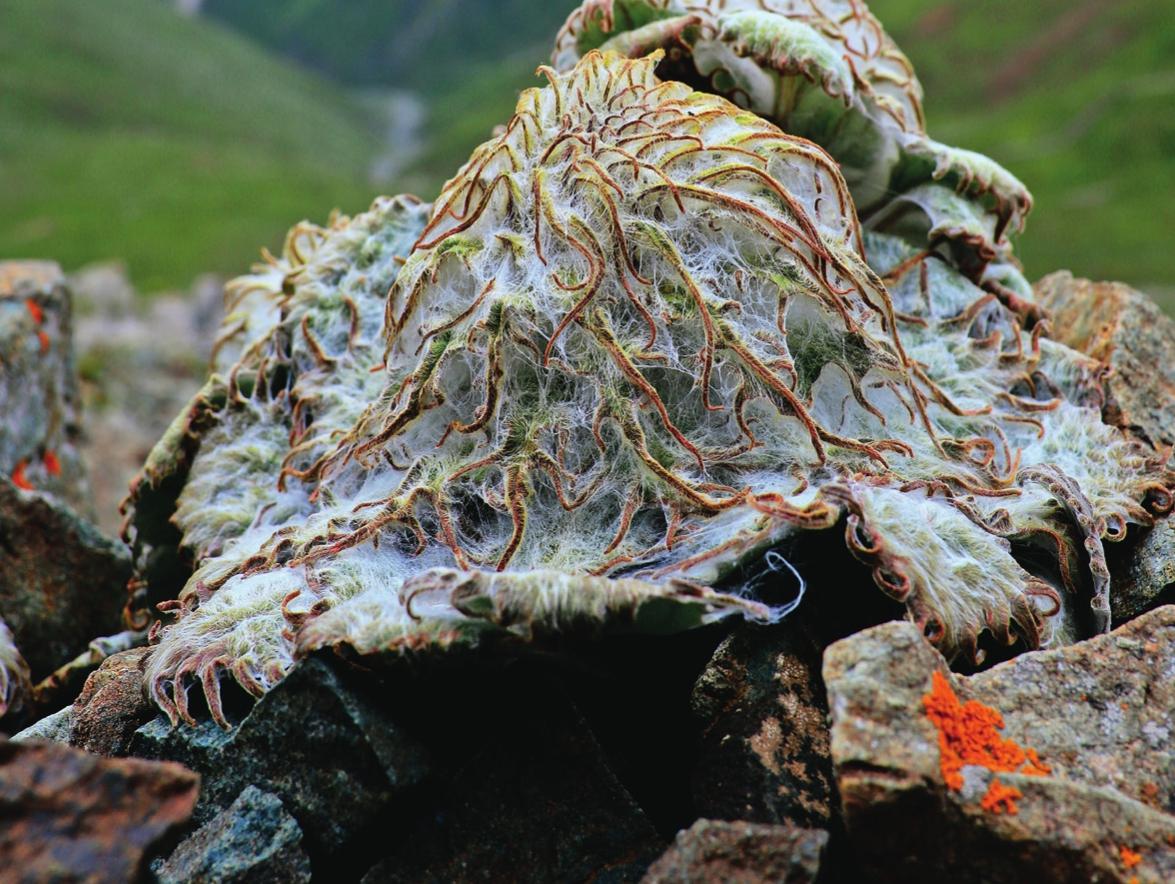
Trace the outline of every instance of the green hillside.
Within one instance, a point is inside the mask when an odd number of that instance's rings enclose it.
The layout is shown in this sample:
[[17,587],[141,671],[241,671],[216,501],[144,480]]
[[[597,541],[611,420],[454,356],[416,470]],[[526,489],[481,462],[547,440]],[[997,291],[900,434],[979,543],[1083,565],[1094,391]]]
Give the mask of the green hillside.
[[235,29],[308,68],[349,86],[406,88],[419,94],[428,104],[427,146],[401,176],[396,189],[414,191],[427,198],[466,160],[474,147],[488,138],[494,126],[510,118],[520,91],[541,82],[533,77],[536,66],[548,62],[554,35],[579,0],[248,0],[205,0],[201,13]]
[[374,190],[366,181],[369,160],[379,144],[360,115],[340,92],[285,62],[274,60],[245,39],[209,22],[183,18],[157,0],[0,0],[0,257],[44,257],[59,260],[68,268],[106,258],[126,259],[137,284],[146,290],[185,285],[200,271],[238,272],[252,262],[262,244],[277,245],[288,226],[304,216],[322,220],[334,205],[353,212],[367,205]]
[[1170,4],[1151,0],[1035,0],[986,0],[982,3],[934,0],[875,0],[870,4],[913,60],[926,89],[929,128],[936,138],[993,155],[1026,182],[1037,199],[1019,250],[1033,276],[1064,266],[1085,277],[1126,280],[1163,298],[1168,308],[1175,307],[1175,251],[1166,244],[1175,228],[1175,20]]
[[[497,124],[509,118],[518,90],[541,82],[533,76],[572,0],[207,0],[202,19],[182,19],[167,0],[0,0],[0,256],[54,257],[70,267],[109,256],[125,258],[141,288],[183,285],[200,270],[238,271],[300,217],[323,219],[332,206],[352,211],[365,206],[375,190],[411,189],[428,198]],[[1033,276],[1064,265],[1085,276],[1123,279],[1155,292],[1175,290],[1175,252],[1165,242],[1175,224],[1175,20],[1165,4],[1146,0],[984,0],[873,0],[872,7],[915,61],[926,88],[931,133],[942,140],[990,153],[1026,181],[1038,199],[1020,250]],[[397,183],[376,188],[367,181],[368,163],[382,145],[342,90],[356,85],[405,88],[418,92],[429,105],[425,147]]]

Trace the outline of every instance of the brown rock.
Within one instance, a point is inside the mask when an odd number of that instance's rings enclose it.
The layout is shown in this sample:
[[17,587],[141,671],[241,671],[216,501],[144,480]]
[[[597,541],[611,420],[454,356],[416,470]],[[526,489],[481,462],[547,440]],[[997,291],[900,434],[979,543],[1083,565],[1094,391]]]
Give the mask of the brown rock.
[[804,884],[815,881],[820,870],[822,855],[829,837],[827,832],[788,825],[767,825],[738,822],[711,821],[703,819],[678,834],[674,843],[648,870],[641,884],[719,884]]
[[37,682],[84,651],[93,638],[119,632],[131,565],[126,548],[100,534],[98,530],[51,497],[18,489],[6,478],[0,475],[0,610]]
[[[1063,649],[1024,654],[971,678],[949,677],[945,663],[911,623],[892,623],[870,629],[828,647],[823,670],[832,717],[832,754],[848,833],[858,860],[875,880],[984,882],[1106,880],[1166,881],[1175,879],[1175,766],[1169,749],[1175,717],[1175,607],[1163,607],[1109,634]],[[967,757],[955,789],[946,781],[939,732],[923,705],[937,671],[945,676],[961,702],[975,701],[1003,716],[997,739],[1035,750],[1049,773],[1040,776],[1028,761],[1011,765],[1019,772],[1001,772],[1001,765]],[[972,706],[968,727],[973,729],[980,707]],[[1011,800],[993,802],[1003,791]]]
[[115,654],[105,659],[96,671],[91,674],[74,704],[70,738],[71,745],[104,756],[119,756],[127,754],[134,731],[153,717],[155,709],[144,695],[142,665],[150,649],[143,646]]
[[142,875],[150,858],[168,847],[190,816],[197,799],[199,777],[177,764],[102,759],[56,744],[0,742],[0,874],[0,880],[15,881],[127,882]]
[[1061,342],[1111,366],[1104,412],[1107,421],[1129,430],[1158,446],[1175,443],[1175,324],[1147,296],[1121,283],[1090,282],[1063,270],[1045,277],[1035,285],[1036,300],[1050,313],[1052,334]]
[[704,723],[694,786],[695,808],[703,817],[770,823],[790,822],[803,826],[826,826],[832,817],[835,800],[830,757],[825,694],[820,672],[821,650],[792,622],[769,628],[742,627],[722,643],[694,687],[691,707]]

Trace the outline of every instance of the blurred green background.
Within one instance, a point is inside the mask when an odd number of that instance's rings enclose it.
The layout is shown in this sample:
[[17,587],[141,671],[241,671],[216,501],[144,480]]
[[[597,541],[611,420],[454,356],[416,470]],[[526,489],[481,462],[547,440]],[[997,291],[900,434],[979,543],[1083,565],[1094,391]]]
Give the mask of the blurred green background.
[[[248,267],[262,245],[276,248],[289,225],[303,217],[324,221],[332,207],[358,212],[377,194],[409,189],[428,199],[496,124],[508,118],[518,91],[530,84],[573,0],[0,0],[0,257],[56,258],[69,270],[97,260],[122,259],[142,291],[184,287],[201,271],[235,274]],[[991,154],[1027,182],[1038,203],[1018,250],[1032,278],[1064,266],[1082,276],[1127,280],[1175,308],[1175,303],[1175,43],[1175,17],[1169,0],[873,0],[871,7],[914,61],[925,87],[930,131],[941,140]]]

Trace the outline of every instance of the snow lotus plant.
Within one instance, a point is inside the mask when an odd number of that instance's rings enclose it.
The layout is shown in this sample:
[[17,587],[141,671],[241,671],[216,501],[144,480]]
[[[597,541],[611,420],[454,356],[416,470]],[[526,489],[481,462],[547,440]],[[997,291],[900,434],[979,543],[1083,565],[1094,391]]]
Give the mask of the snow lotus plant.
[[[188,688],[198,684],[221,723],[220,680],[226,675],[257,696],[277,682],[299,656],[330,646],[364,654],[545,638],[570,630],[671,631],[732,614],[768,621],[788,612],[730,578],[751,562],[785,570],[781,547],[842,523],[848,548],[947,655],[978,658],[980,632],[1037,647],[1107,629],[1109,585],[1103,546],[1172,505],[1163,457],[1100,420],[1101,366],[1051,340],[1027,300],[972,261],[977,253],[914,224],[861,229],[857,205],[886,214],[880,194],[934,153],[917,188],[938,188],[960,226],[977,219],[1001,260],[1011,261],[1001,232],[1030,202],[1002,171],[985,181],[965,170],[998,168],[928,142],[908,65],[870,17],[843,18],[839,3],[802,3],[828,21],[790,8],[730,20],[737,3],[698,5],[595,3],[572,15],[544,87],[526,91],[502,133],[477,149],[429,207],[409,198],[381,199],[364,215],[292,230],[283,253],[232,284],[214,375],[153,453],[133,490],[127,524],[149,582],[180,548],[196,565],[157,631],[146,674],[153,697],[174,719],[191,719]],[[770,108],[717,72],[775,83]],[[657,77],[667,66],[684,76],[695,59],[694,86]],[[813,113],[778,112],[784,93]],[[871,39],[865,62],[843,59]],[[699,85],[742,99],[743,108]]]
[[1033,201],[1022,183],[987,157],[936,142],[926,135],[921,88],[911,64],[860,0],[588,0],[570,16],[557,38],[553,57],[556,68],[567,71],[584,52],[600,47],[638,56],[660,47],[668,51],[658,73],[724,96],[780,126],[784,131],[815,141],[836,158],[856,203],[858,215],[870,229],[900,231],[932,246],[945,243],[969,278],[992,289],[1014,305],[1031,292],[1011,257],[1004,232],[1020,229]]

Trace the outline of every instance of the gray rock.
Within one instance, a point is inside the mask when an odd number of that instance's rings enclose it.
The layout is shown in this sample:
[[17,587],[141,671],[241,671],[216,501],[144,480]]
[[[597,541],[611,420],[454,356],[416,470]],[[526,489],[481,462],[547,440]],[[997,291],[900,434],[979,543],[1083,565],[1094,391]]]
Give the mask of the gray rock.
[[1122,543],[1107,549],[1107,559],[1112,577],[1110,602],[1113,623],[1120,624],[1160,604],[1175,602],[1175,532],[1175,519],[1167,517],[1138,537],[1130,537]]
[[73,715],[73,706],[68,706],[43,718],[21,731],[13,735],[10,739],[14,742],[43,741],[63,743],[68,744]]
[[85,651],[93,638],[118,632],[132,568],[127,548],[103,536],[95,527],[49,496],[17,489],[5,476],[0,476],[0,573],[0,610],[31,670],[34,684]]
[[302,833],[297,823],[286,811],[276,796],[251,786],[246,788],[230,806],[182,842],[156,872],[160,884],[185,884],[189,882],[207,882],[211,884],[300,884],[311,879],[310,861],[301,848]]
[[[828,647],[823,670],[832,718],[832,754],[849,840],[866,873],[877,880],[985,882],[1108,880],[1175,881],[1175,762],[1169,750],[1175,725],[1175,607],[1164,607],[1142,616],[1110,634],[1062,649],[1024,654],[970,678],[950,676],[944,661],[910,622],[877,626]],[[929,717],[927,702],[938,672],[940,696],[955,694],[953,722],[968,739],[955,741]],[[1010,745],[1037,751],[1043,769],[1015,754]],[[978,725],[994,712],[1004,727]],[[950,764],[956,749],[961,767]]]
[[736,630],[722,643],[696,683],[692,698],[692,710],[703,722],[701,745],[694,780],[695,809],[704,817],[765,823],[792,822],[801,826],[827,826],[836,803],[829,751],[826,698],[820,671],[821,651],[796,624],[789,622],[770,628],[744,627]]
[[110,263],[87,266],[70,277],[78,316],[75,341],[86,404],[86,440],[82,450],[90,473],[99,524],[110,533],[120,528],[119,506],[130,482],[173,417],[199,388],[206,371],[221,308],[223,281],[211,276],[197,278],[189,293],[156,293],[148,298],[138,296],[122,264]]
[[137,729],[131,741],[131,755],[179,761],[205,777],[196,821],[203,822],[230,804],[245,787],[252,785],[277,795],[301,826],[311,855],[329,857],[340,853],[397,794],[420,781],[429,768],[425,753],[386,712],[384,706],[370,700],[332,665],[314,658],[298,664],[282,682],[261,699],[235,730],[226,733],[210,721],[173,728],[162,716]]
[[1035,287],[1036,300],[1049,312],[1052,334],[1067,345],[1107,364],[1112,369],[1106,385],[1108,394],[1103,410],[1107,422],[1123,427],[1157,446],[1175,443],[1175,335],[1175,322],[1144,294],[1121,283],[1094,282],[1073,277],[1067,270],[1044,277]]
[[80,403],[72,340],[73,326],[71,294],[59,267],[52,262],[30,261],[0,262],[0,416],[0,473],[23,489],[44,492],[89,515],[90,509],[89,491],[80,451]]
[[701,819],[687,830],[679,832],[674,843],[664,855],[651,866],[641,884],[809,884],[817,879],[829,837],[827,832],[788,825],[765,825],[742,822],[721,822]]

